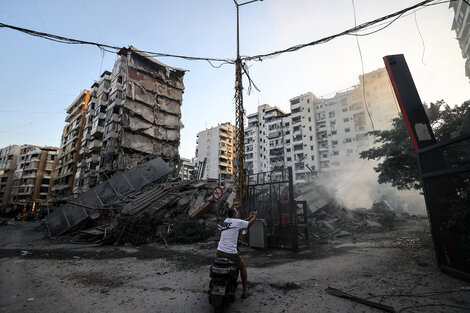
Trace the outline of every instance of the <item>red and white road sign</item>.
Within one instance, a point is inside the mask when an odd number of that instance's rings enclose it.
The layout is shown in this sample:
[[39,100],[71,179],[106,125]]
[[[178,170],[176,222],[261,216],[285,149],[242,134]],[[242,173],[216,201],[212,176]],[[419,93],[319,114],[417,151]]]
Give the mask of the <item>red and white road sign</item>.
[[223,191],[221,187],[218,186],[214,188],[212,192],[213,199],[217,201],[221,199],[223,195]]

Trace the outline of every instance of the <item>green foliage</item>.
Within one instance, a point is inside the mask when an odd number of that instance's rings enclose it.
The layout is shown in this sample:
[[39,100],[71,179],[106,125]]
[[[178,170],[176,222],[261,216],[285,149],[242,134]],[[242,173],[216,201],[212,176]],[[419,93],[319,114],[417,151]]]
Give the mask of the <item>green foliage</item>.
[[[399,190],[414,189],[421,190],[421,182],[418,169],[416,154],[414,150],[403,119],[401,116],[392,120],[392,128],[389,130],[381,130],[369,132],[369,135],[374,136],[375,147],[360,153],[360,157],[364,159],[375,160],[382,160],[374,170],[379,174],[378,183],[390,183]],[[428,105],[424,104],[428,118],[434,131],[437,140],[442,141],[450,138],[454,135],[457,135],[463,120],[470,118],[470,100],[465,102],[460,106],[456,106],[452,108],[442,100]]]

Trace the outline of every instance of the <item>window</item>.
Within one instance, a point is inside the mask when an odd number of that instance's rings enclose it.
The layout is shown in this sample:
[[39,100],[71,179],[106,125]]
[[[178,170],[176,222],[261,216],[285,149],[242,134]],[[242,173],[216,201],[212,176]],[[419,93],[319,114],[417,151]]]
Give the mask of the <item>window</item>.
[[342,111],[343,112],[347,112],[348,109],[347,108],[343,108]]
[[310,136],[310,141],[314,140],[313,139],[313,136]]
[[329,114],[329,118],[331,118],[335,117],[335,112],[334,111],[330,111]]
[[311,117],[310,118],[309,116],[308,121],[311,122]]
[[350,132],[350,128],[346,128],[345,130],[346,134],[348,132]]
[[[291,105],[299,103],[301,101],[299,99],[295,99],[290,101]],[[264,108],[263,111],[264,113]]]
[[290,162],[291,161],[291,157],[287,157],[286,161],[287,159],[287,162]]
[[332,135],[336,135],[337,133],[336,129],[335,131],[334,129],[331,133]]
[[314,160],[314,156],[312,154],[311,158],[312,162]]
[[338,143],[338,141],[336,140],[332,140],[331,144],[332,142],[332,145],[337,145]]
[[347,118],[344,118],[343,121],[345,122],[347,122],[351,119]]
[[347,138],[343,141],[346,143],[351,143],[352,141],[352,139],[351,138]]
[[339,155],[339,151],[333,151],[333,155]]
[[310,147],[311,149],[312,152],[314,148],[313,146]]
[[312,127],[310,125],[309,130],[310,131],[312,131]]
[[120,84],[122,84],[123,80],[123,77],[122,76],[118,76],[117,82]]

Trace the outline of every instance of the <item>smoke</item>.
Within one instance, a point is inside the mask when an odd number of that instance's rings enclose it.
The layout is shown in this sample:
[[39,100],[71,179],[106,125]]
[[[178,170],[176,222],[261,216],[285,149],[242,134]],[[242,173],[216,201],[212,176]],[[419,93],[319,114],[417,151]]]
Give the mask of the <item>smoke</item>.
[[337,201],[345,207],[349,209],[370,208],[375,201],[386,200],[394,209],[416,215],[426,215],[426,210],[424,198],[418,191],[410,190],[401,191],[391,186],[391,184],[378,184],[378,174],[372,169],[377,165],[377,161],[357,160],[354,162],[350,163],[349,170],[342,170],[332,175],[321,178],[322,183],[336,191],[335,196]]

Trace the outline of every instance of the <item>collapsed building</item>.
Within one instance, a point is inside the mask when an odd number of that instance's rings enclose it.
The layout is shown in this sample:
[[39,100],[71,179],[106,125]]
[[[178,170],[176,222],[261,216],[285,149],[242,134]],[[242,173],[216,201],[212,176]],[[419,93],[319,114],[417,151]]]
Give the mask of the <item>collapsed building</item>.
[[82,143],[77,160],[78,164],[73,187],[73,193],[75,197],[104,181],[118,171],[131,168],[141,161],[155,157],[160,157],[169,164],[171,168],[176,169],[180,161],[178,149],[180,141],[182,97],[184,90],[183,78],[185,70],[168,66],[131,46],[118,51],[119,57],[115,63],[112,72],[105,71],[97,82],[93,84],[83,126]]

